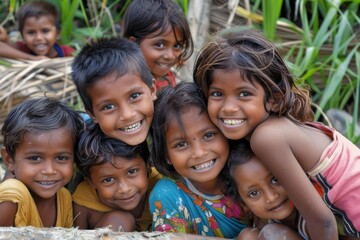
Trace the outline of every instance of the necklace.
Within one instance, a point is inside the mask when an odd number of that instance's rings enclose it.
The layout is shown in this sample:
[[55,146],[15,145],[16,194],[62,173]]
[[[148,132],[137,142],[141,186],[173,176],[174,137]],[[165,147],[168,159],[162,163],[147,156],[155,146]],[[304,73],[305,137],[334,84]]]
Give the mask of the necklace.
[[207,200],[213,201],[215,200],[219,200],[223,198],[224,197],[223,194],[218,195],[214,195],[210,196],[211,195],[206,195],[197,190],[193,184],[185,177],[183,177],[185,180],[190,190],[194,193],[202,197]]

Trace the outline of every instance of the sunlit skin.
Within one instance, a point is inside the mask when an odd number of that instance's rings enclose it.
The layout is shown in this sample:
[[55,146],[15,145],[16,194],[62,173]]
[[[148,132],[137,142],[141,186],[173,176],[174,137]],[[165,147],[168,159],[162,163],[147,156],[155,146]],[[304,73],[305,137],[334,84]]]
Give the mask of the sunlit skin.
[[112,163],[107,163],[99,165],[94,165],[90,170],[91,179],[90,182],[96,191],[99,199],[102,203],[114,209],[128,211],[132,213],[135,218],[141,217],[145,204],[147,191],[149,183],[148,176],[148,169],[144,161],[141,157],[138,156],[133,159],[126,159],[119,157],[115,157]]
[[237,188],[237,190],[241,198],[249,209],[259,218],[264,219],[283,220],[291,215],[295,209],[285,190],[278,181],[256,157],[253,157],[252,159],[245,163],[236,166],[234,170],[234,178]]
[[272,98],[265,101],[265,93],[263,87],[254,80],[252,84],[241,76],[239,70],[227,71],[217,69],[212,73],[208,96],[208,109],[211,120],[216,124],[228,139],[240,139],[244,138],[250,141],[251,148],[260,161],[279,179],[298,211],[304,218],[307,224],[310,236],[314,239],[337,239],[337,231],[335,217],[319,195],[305,173],[316,165],[326,147],[331,143],[331,139],[325,134],[305,124],[298,124],[286,117],[280,117],[275,114],[270,116],[270,112],[278,107]]
[[53,17],[48,15],[44,15],[37,17],[30,17],[26,18],[22,32],[22,36],[25,43],[29,49],[37,55],[42,56],[46,56],[50,58],[53,58],[58,56],[57,52],[53,47],[55,43],[59,40],[60,36],[60,31],[56,28]]
[[266,107],[264,104],[265,93],[262,87],[258,84],[253,85],[249,82],[242,79],[238,70],[227,71],[216,69],[212,75],[212,81],[209,87],[208,110],[210,118],[214,123],[223,133],[227,138],[235,140],[243,138],[249,138],[256,127],[269,117],[269,111],[271,107],[271,103],[266,103]]
[[[1,152],[3,160],[9,171],[13,173],[16,179],[24,183],[30,192],[34,200],[43,223],[44,227],[55,227],[57,215],[56,210],[56,193],[70,181],[73,173],[74,153],[74,142],[71,134],[68,129],[61,128],[59,129],[51,130],[44,132],[26,133],[16,150],[14,160],[6,151],[4,147]],[[8,220],[0,219],[2,226],[13,226],[15,220],[10,218],[16,215],[16,204],[7,202],[2,202],[0,207],[2,214],[4,214]]]
[[[35,199],[46,199],[55,198],[57,192],[71,180],[73,172],[74,154],[74,142],[68,129],[61,128],[44,132],[30,133],[25,134],[22,141],[19,145],[16,150],[14,159],[9,159],[10,164],[8,166],[9,171],[14,173],[15,177],[26,185]],[[3,157],[11,158],[4,150],[3,153]]]
[[154,109],[153,105],[153,101],[155,98],[156,90],[154,84],[149,88],[138,75],[129,72],[129,73],[119,77],[114,73],[106,76],[92,85],[88,89],[88,93],[92,103],[93,109],[93,113],[88,111],[94,122],[99,124],[103,132],[108,136],[122,141],[130,145],[136,145],[141,143],[146,139],[152,121]]
[[181,32],[177,29],[175,29],[175,35],[171,26],[169,26],[164,33],[160,34],[160,30],[157,31],[141,40],[140,45],[141,50],[148,66],[151,72],[155,79],[159,79],[164,76],[170,71],[171,67],[177,64],[182,50],[181,42],[183,41]]
[[201,192],[211,194],[220,194],[221,192],[219,181],[219,174],[226,163],[229,149],[227,141],[221,132],[211,121],[206,111],[200,114],[200,109],[194,106],[190,106],[180,113],[183,130],[175,119],[169,120],[169,124],[166,130],[166,143],[169,161],[173,166],[179,175],[188,178],[197,189]]

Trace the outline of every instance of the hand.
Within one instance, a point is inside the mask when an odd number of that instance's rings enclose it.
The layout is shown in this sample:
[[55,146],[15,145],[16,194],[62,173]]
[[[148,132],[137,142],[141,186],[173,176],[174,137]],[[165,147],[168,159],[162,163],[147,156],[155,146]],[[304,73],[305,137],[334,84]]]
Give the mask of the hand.
[[0,41],[3,42],[7,43],[8,41],[8,35],[6,29],[1,26],[0,27]]

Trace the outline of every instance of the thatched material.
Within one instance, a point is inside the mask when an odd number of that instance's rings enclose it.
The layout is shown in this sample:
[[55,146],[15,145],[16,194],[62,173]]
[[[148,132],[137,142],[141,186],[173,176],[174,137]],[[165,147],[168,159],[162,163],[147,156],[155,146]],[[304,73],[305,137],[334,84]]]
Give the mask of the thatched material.
[[[39,61],[21,61],[6,59],[0,59],[1,66],[0,69],[0,128],[3,124],[3,120],[11,109],[20,102],[29,97],[43,95],[45,94],[51,96],[56,97],[65,101],[72,105],[76,104],[78,100],[76,89],[72,81],[70,76],[72,57],[65,58],[47,59]],[[2,143],[2,139],[0,137],[0,144]]]

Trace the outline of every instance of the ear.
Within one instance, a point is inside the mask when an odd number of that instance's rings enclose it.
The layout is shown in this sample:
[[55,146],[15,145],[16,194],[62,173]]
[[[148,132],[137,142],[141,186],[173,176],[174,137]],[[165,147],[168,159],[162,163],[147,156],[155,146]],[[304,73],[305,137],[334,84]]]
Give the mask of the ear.
[[90,117],[94,123],[98,123],[96,119],[96,116],[88,110],[86,108],[85,110],[86,112]]
[[132,36],[131,35],[128,39],[133,42],[137,43],[137,39],[134,37]]
[[276,102],[274,98],[270,98],[266,103],[265,108],[268,112],[272,112],[276,111],[277,107],[277,106]]
[[166,161],[168,165],[172,165],[171,161],[167,158],[166,157]]
[[154,102],[157,98],[156,93],[157,92],[155,84],[155,79],[153,79],[152,82],[152,84],[150,88],[151,93],[152,97],[152,99]]
[[1,149],[1,153],[3,161],[5,165],[8,170],[9,171],[14,174],[15,169],[14,162],[13,158],[9,155],[5,148],[6,147],[2,147]]

